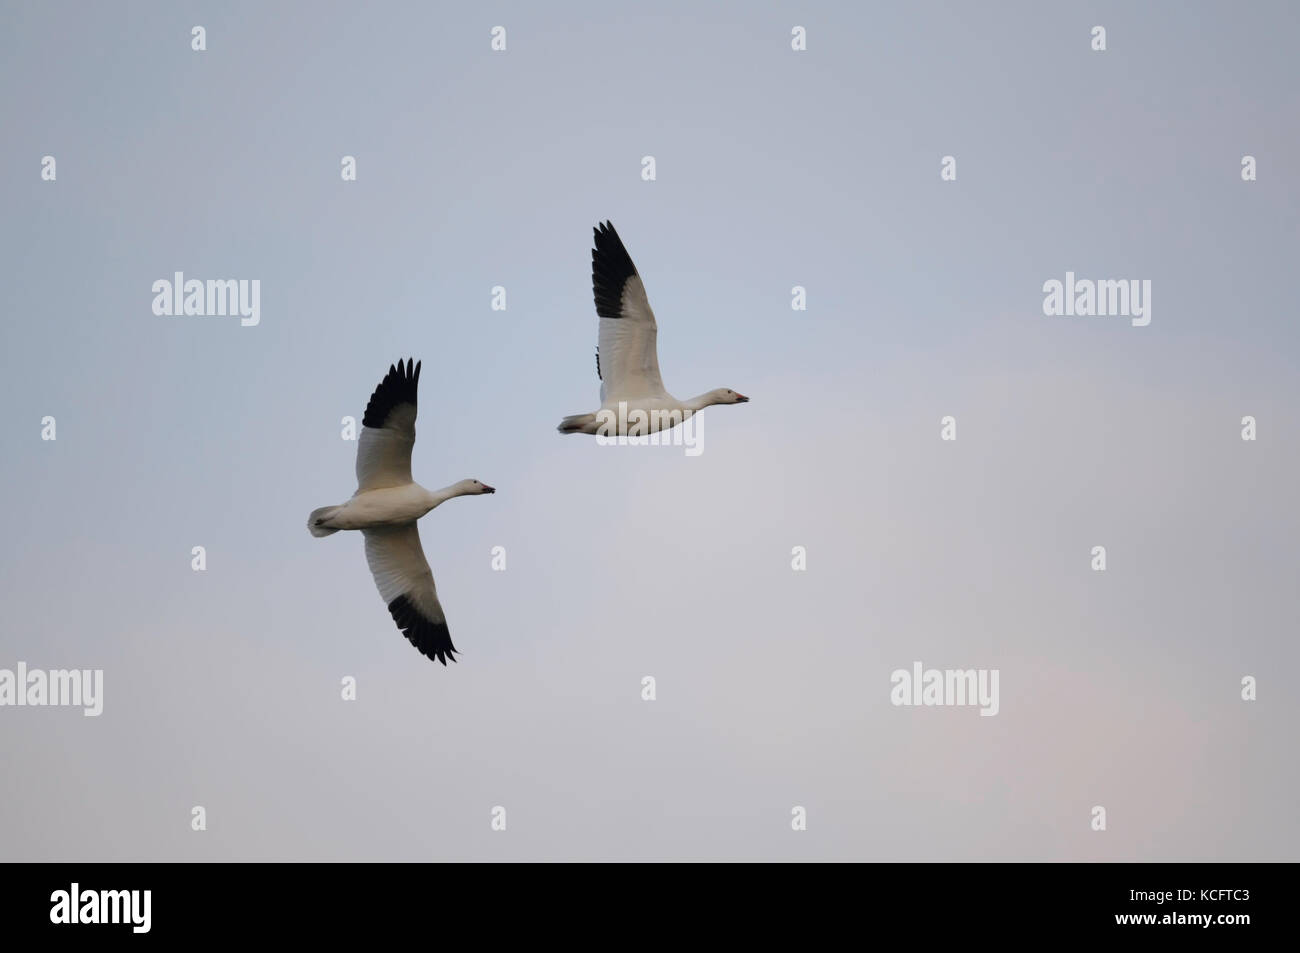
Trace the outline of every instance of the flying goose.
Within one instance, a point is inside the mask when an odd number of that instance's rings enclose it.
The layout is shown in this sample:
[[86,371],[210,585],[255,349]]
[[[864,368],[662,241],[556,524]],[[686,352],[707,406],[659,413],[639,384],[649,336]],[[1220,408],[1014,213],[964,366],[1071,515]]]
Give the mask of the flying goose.
[[421,546],[416,520],[447,500],[459,496],[495,493],[495,489],[475,479],[465,479],[433,493],[412,481],[411,456],[415,435],[418,384],[421,364],[409,360],[392,365],[370,398],[363,420],[356,461],[357,491],[347,503],[312,510],[307,524],[312,536],[324,537],[341,530],[361,530],[364,536],[366,558],[381,595],[399,629],[423,655],[446,665],[446,659],[457,660],[430,568]]
[[565,417],[557,427],[560,432],[609,435],[646,434],[668,429],[710,405],[744,403],[750,399],[728,388],[719,388],[682,402],[666,392],[660,374],[657,353],[657,323],[638,272],[613,225],[607,221],[594,229],[594,247],[592,253],[592,284],[599,325],[596,366],[601,385],[601,411]]

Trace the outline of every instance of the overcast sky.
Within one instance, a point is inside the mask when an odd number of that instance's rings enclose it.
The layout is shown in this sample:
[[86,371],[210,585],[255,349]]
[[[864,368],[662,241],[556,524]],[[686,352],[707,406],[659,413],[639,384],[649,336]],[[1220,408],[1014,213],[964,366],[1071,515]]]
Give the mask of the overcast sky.
[[[4,4],[0,17],[0,259],[4,261],[0,402],[7,426],[0,475],[7,496],[0,556],[0,667],[103,669],[104,711],[0,707],[0,858],[21,860],[508,859],[1295,860],[1300,589],[1296,277],[1300,15],[1290,3],[619,4],[462,4]],[[352,494],[355,444],[339,437],[393,360],[423,359],[414,477],[430,488],[475,476],[499,493],[448,502],[420,524],[461,663],[445,669],[421,657],[395,629],[368,573],[358,533],[311,538],[306,513]],[[704,449],[607,447],[553,430],[561,417],[598,407],[590,227],[607,218],[620,230],[656,308],[664,383],[680,397],[731,386],[753,402],[705,410]],[[924,666],[999,670],[1000,712],[890,704],[892,671]],[[154,315],[152,284],[174,274],[260,281],[260,319]],[[1043,315],[1044,282],[1078,278],[1151,280],[1151,319]],[[356,156],[357,181],[341,181],[342,156]],[[507,51],[489,49],[494,25],[506,26]],[[1258,700],[1242,701],[1242,677],[1258,678]]]

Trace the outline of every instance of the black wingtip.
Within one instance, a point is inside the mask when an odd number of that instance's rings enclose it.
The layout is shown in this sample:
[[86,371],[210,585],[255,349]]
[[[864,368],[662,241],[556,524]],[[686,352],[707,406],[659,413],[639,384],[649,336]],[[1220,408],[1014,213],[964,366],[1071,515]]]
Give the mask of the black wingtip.
[[621,317],[621,299],[624,285],[629,278],[637,274],[636,268],[611,222],[607,221],[594,228],[594,246],[592,252],[592,270],[593,292],[598,316],[613,318]]
[[411,359],[390,364],[389,371],[372,394],[363,417],[363,426],[377,428],[383,427],[391,411],[397,406],[408,403],[417,407],[418,385],[420,366]]
[[437,661],[446,666],[448,657],[453,662],[459,661],[454,656],[457,651],[451,641],[448,628],[445,622],[435,623],[425,618],[405,595],[401,595],[387,605],[395,623],[404,636],[427,658]]

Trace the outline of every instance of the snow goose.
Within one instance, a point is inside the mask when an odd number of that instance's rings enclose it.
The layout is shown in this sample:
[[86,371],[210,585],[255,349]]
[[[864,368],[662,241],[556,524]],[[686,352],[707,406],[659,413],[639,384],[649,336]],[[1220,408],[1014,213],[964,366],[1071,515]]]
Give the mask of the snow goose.
[[672,397],[663,386],[657,356],[657,323],[638,272],[613,225],[607,221],[594,229],[594,247],[592,253],[592,284],[599,326],[596,366],[601,385],[601,411],[565,417],[557,427],[560,432],[609,435],[647,434],[669,429],[710,405],[744,403],[750,399],[728,388],[719,388],[685,401]]
[[494,488],[469,478],[432,493],[414,482],[410,471],[417,412],[417,391],[421,365],[410,360],[392,365],[367,404],[356,459],[357,491],[347,503],[312,510],[307,524],[312,536],[323,537],[341,530],[361,530],[364,536],[366,558],[380,593],[399,629],[423,655],[446,665],[446,658],[457,661],[433,577],[420,541],[416,520],[453,497],[495,493]]

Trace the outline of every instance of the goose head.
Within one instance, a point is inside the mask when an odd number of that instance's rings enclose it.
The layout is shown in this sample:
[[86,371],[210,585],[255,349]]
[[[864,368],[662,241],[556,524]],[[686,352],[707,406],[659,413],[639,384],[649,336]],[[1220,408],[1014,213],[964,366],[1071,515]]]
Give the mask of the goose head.
[[719,388],[707,393],[708,403],[715,405],[736,404],[748,402],[749,398],[729,388]]

